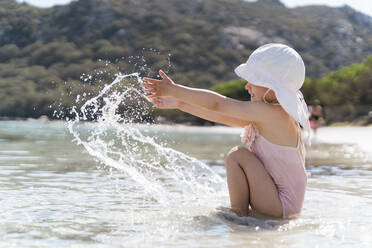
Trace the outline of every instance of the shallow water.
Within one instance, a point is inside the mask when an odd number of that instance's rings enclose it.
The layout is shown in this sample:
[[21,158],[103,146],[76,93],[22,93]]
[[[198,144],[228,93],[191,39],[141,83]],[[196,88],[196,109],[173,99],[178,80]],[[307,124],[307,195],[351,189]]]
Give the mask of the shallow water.
[[[309,182],[302,213],[299,218],[288,221],[253,219],[241,220],[246,224],[238,224],[225,219],[216,208],[228,205],[228,196],[225,182],[224,155],[231,147],[239,144],[239,129],[218,127],[204,127],[124,125],[113,127],[100,139],[93,138],[93,133],[100,129],[100,123],[81,123],[74,126],[81,139],[93,147],[98,154],[105,154],[105,162],[82,145],[71,141],[75,138],[68,130],[65,122],[46,123],[37,121],[17,122],[6,121],[0,124],[0,247],[123,247],[329,247],[372,247],[372,127],[343,127],[321,128],[308,153],[306,160]],[[123,141],[124,135],[116,130],[120,129],[124,131],[138,132],[151,140],[137,144],[140,149],[128,147],[129,141],[121,146],[116,141]],[[151,161],[153,168],[135,161]],[[193,174],[201,172],[209,178]],[[156,160],[163,155],[165,160]],[[122,163],[115,163],[109,157]]]

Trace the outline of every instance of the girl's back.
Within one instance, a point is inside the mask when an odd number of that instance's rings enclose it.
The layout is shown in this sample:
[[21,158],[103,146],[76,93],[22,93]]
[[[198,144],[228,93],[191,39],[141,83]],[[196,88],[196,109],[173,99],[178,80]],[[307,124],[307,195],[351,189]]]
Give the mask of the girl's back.
[[281,106],[272,106],[275,110],[274,109],[275,116],[272,116],[271,121],[262,123],[257,123],[256,126],[258,129],[260,134],[266,138],[266,139],[272,143],[283,146],[296,147],[298,142],[298,136],[300,132],[298,122],[293,119]]

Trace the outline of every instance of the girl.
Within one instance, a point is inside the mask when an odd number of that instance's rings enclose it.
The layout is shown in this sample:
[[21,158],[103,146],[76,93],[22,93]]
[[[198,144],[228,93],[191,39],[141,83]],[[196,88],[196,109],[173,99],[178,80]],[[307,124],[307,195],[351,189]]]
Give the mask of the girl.
[[307,178],[305,167],[305,148],[302,141],[300,126],[309,131],[310,127],[308,119],[307,107],[300,90],[305,78],[305,67],[302,59],[296,51],[286,45],[278,44],[267,44],[254,51],[246,62],[235,69],[236,74],[247,81],[245,88],[251,96],[251,101],[240,101],[226,97],[208,90],[186,87],[175,83],[162,71],[158,72],[163,80],[143,78],[142,86],[154,104],[160,108],[177,108],[183,111],[208,120],[232,126],[243,127],[245,132],[241,135],[244,146],[234,147],[228,154],[225,161],[227,176],[227,180],[232,211],[240,216],[248,215],[250,208],[262,214],[277,217],[287,218],[300,214],[305,193]]

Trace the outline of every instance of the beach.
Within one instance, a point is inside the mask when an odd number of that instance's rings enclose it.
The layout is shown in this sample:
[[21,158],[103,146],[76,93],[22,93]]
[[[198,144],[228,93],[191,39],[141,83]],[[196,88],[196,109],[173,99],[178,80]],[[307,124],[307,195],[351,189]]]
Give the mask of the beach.
[[[297,219],[282,221],[267,219],[242,219],[239,224],[224,218],[218,208],[229,204],[227,189],[225,182],[224,156],[231,147],[240,144],[240,129],[221,127],[200,127],[149,125],[135,125],[107,128],[105,135],[96,133],[104,128],[93,123],[81,123],[73,128],[80,136],[80,144],[68,130],[65,122],[15,121],[2,121],[0,125],[0,173],[1,231],[0,247],[18,246],[27,247],[86,247],[240,247],[244,246],[265,247],[369,247],[371,243],[371,195],[372,172],[371,127],[321,127],[306,155],[306,167],[308,175],[308,187],[302,212]],[[132,135],[124,136],[125,130]],[[150,166],[139,162],[149,162]],[[88,149],[81,142],[86,142]]]

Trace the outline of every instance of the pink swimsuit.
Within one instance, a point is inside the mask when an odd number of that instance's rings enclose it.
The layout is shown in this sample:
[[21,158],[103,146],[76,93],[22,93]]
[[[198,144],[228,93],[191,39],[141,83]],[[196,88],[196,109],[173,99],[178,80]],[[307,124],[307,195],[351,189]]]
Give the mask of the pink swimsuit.
[[305,168],[305,148],[302,142],[301,135],[299,135],[297,147],[283,146],[272,143],[259,134],[258,130],[254,125],[250,124],[244,128],[243,134],[241,135],[242,141],[247,149],[254,153],[260,160],[272,178],[277,187],[280,199],[282,203],[283,211],[283,218],[288,218],[296,216],[300,213],[304,199],[307,182],[307,176]]

